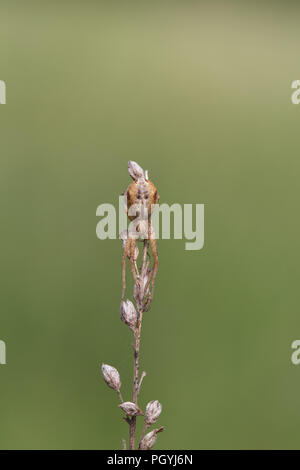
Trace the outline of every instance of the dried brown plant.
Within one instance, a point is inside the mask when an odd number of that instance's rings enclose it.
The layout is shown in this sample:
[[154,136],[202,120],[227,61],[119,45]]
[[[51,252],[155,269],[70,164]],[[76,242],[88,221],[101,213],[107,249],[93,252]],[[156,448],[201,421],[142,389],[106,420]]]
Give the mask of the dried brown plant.
[[[134,355],[133,380],[132,401],[124,402],[120,392],[121,382],[119,373],[115,368],[106,364],[102,364],[102,374],[106,383],[117,392],[121,402],[120,407],[125,413],[125,420],[129,426],[129,440],[128,447],[131,451],[136,448],[136,422],[138,416],[144,416],[144,427],[138,442],[138,450],[149,450],[154,446],[158,433],[162,431],[163,427],[151,431],[146,434],[147,429],[156,422],[162,410],[162,405],[156,400],[148,402],[144,414],[138,405],[138,399],[143,380],[146,375],[145,370],[139,375],[141,334],[143,315],[149,310],[153,298],[154,288],[158,266],[158,258],[155,235],[151,222],[151,216],[154,205],[158,203],[159,197],[155,186],[148,178],[148,173],[141,168],[136,162],[128,161],[128,171],[133,180],[124,194],[126,211],[131,222],[128,229],[120,234],[123,245],[122,268],[122,299],[120,309],[121,320],[132,330]],[[124,301],[126,285],[126,258],[130,259],[130,267],[134,282],[133,298],[136,306],[129,300]],[[136,241],[141,242],[143,246],[140,266],[138,266],[139,251]],[[150,268],[150,247],[153,255],[153,266]],[[127,443],[123,438],[123,449],[127,450]]]

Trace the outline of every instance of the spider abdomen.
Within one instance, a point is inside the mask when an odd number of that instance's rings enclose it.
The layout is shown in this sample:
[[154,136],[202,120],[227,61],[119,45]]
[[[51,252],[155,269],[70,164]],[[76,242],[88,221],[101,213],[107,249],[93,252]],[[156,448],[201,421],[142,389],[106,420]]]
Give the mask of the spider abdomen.
[[128,188],[126,193],[127,197],[127,214],[131,206],[135,205],[137,206],[137,210],[135,211],[135,215],[128,215],[129,219],[133,220],[140,215],[138,209],[138,205],[140,205],[147,208],[148,217],[150,217],[152,210],[152,205],[157,204],[158,200],[158,194],[156,188],[152,182],[148,180],[144,180],[133,181]]

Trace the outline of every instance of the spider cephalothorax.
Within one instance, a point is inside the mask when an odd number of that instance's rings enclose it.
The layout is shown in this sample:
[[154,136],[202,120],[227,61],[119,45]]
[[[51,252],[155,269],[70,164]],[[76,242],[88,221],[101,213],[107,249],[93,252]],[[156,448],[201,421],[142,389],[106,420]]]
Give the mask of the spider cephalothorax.
[[128,216],[131,221],[127,234],[123,239],[122,274],[123,278],[122,301],[124,297],[126,285],[125,276],[126,269],[125,262],[127,256],[129,258],[131,270],[134,277],[135,285],[140,287],[139,282],[138,270],[136,265],[137,253],[136,240],[148,240],[153,254],[154,262],[152,270],[149,274],[149,279],[144,289],[146,293],[152,276],[152,288],[147,301],[148,306],[153,296],[155,280],[158,268],[158,259],[155,235],[151,223],[151,214],[153,210],[153,206],[158,203],[159,199],[157,190],[153,183],[148,179],[148,175],[136,162],[128,161],[128,170],[130,175],[134,181],[128,187],[124,194],[126,211]]

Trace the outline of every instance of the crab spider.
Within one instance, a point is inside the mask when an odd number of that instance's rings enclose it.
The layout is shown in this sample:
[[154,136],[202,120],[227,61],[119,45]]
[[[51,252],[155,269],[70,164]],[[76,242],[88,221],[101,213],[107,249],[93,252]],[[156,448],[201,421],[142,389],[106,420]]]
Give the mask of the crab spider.
[[[128,171],[133,181],[128,187],[124,194],[126,213],[131,222],[127,233],[122,237],[123,241],[122,272],[122,300],[124,300],[126,285],[126,258],[128,258],[130,263],[130,267],[134,280],[135,285],[137,289],[142,287],[145,297],[149,289],[150,282],[152,278],[151,291],[145,303],[145,307],[149,307],[153,297],[155,281],[158,269],[158,258],[155,234],[151,222],[151,215],[154,205],[158,203],[159,197],[157,190],[153,183],[148,178],[148,173],[143,171],[141,167],[133,161],[128,161]],[[138,241],[144,241],[147,245],[147,253],[150,258],[149,247],[150,246],[154,260],[152,268],[149,273],[145,287],[139,285],[139,274],[137,265],[138,249],[136,243]]]

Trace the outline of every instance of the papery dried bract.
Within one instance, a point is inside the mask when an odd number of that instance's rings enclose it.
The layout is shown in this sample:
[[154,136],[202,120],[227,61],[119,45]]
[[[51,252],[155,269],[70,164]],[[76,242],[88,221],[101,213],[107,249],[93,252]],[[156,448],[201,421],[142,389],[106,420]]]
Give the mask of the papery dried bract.
[[142,168],[135,162],[133,161],[129,161],[128,164],[128,171],[131,177],[136,181],[141,178],[144,178],[144,172]]
[[158,433],[163,431],[164,428],[162,427],[157,429],[156,429],[147,433],[141,441],[139,445],[139,449],[142,450],[150,450],[155,444],[157,439],[157,435]]
[[119,372],[115,368],[111,366],[106,364],[102,364],[101,368],[103,376],[104,379],[108,386],[118,392],[120,391],[121,383]]
[[124,402],[118,406],[127,414],[125,415],[132,416],[143,415],[143,413],[142,411],[135,403],[131,402]]
[[121,302],[120,311],[120,316],[122,321],[126,324],[127,324],[133,331],[135,327],[137,322],[137,313],[135,308],[133,304],[130,300],[126,300],[126,302],[124,301]]
[[155,423],[160,415],[162,410],[162,406],[160,402],[157,400],[153,400],[148,403],[146,407],[145,418],[145,423],[150,426],[151,425]]

